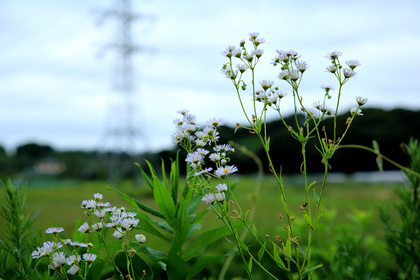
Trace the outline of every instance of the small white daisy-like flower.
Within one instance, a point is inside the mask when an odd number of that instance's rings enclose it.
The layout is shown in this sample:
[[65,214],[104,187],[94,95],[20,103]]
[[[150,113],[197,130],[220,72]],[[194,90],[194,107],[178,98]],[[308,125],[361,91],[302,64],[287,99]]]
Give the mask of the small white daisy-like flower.
[[269,89],[274,83],[275,82],[267,80],[263,80],[261,81],[260,82],[261,87],[265,90],[265,91]]
[[356,108],[358,107],[355,107],[351,108],[350,112],[352,115],[356,115],[354,114],[361,116],[363,116],[362,111],[363,110]]
[[214,194],[212,193],[207,193],[209,194],[205,194],[201,200],[206,203],[209,204],[213,204],[215,200],[216,199]]
[[346,63],[349,67],[350,68],[353,70],[357,67],[359,67],[361,65],[360,61],[356,60],[347,60]]
[[61,248],[63,244],[50,241],[46,241],[48,242],[44,242],[42,248],[41,246],[41,250],[45,253],[51,253],[58,248]]
[[207,168],[206,168],[198,172],[194,173],[194,176],[199,176],[205,173],[208,173],[212,171],[212,169],[213,168],[209,167]]
[[183,130],[176,130],[171,136],[172,143],[177,144],[184,140],[185,139],[189,139],[190,134]]
[[186,158],[185,161],[191,163],[196,163],[200,162],[203,158],[203,155],[196,151],[189,153]]
[[82,247],[87,247],[87,244],[85,243],[80,242],[76,241],[71,241],[70,244],[72,246],[77,247],[75,248]]
[[277,90],[276,92],[276,96],[277,95],[279,99],[281,99],[287,95],[288,94]]
[[120,222],[120,226],[126,230],[129,230],[136,227],[140,220],[131,218],[125,218],[127,219],[122,219]]
[[114,228],[118,226],[120,224],[117,222],[111,222],[113,223],[108,223],[104,226],[107,228]]
[[196,119],[195,115],[194,115],[187,113],[183,115],[183,121],[190,124],[194,124],[196,123]]
[[213,148],[215,152],[216,151],[221,152],[221,153],[225,152],[234,151],[234,149],[228,144],[224,144],[220,145],[216,145],[218,146]]
[[216,190],[219,192],[226,192],[227,190],[227,185],[223,183],[224,184],[219,184],[216,186]]
[[220,178],[227,175],[238,171],[238,168],[236,166],[232,165],[230,166],[228,165],[223,167],[223,166],[218,168],[215,172],[216,176]]
[[342,53],[342,52],[334,50],[334,51],[327,53],[328,54],[324,57],[331,60],[332,60],[336,59],[343,54]]
[[214,162],[216,162],[220,161],[221,157],[219,153],[212,153],[209,157],[210,160]]
[[210,152],[208,150],[200,148],[199,148],[195,151],[197,152],[201,155],[204,156],[208,154]]
[[103,229],[103,223],[101,222],[97,222],[99,223],[94,224],[91,226],[91,230],[90,230],[91,232],[100,231]]
[[95,210],[93,214],[97,217],[101,219],[105,217],[107,212],[103,209],[101,211],[97,210]]
[[306,71],[308,68],[309,67],[307,62],[298,60],[296,62],[296,66],[298,70],[302,73]]
[[248,66],[244,64],[237,64],[236,66],[239,71],[239,72],[244,73],[248,68]]
[[76,256],[77,255],[73,255],[69,256],[66,260],[66,263],[71,266],[78,263],[79,261],[80,263],[81,257],[80,255]]
[[285,70],[282,71],[278,74],[278,78],[284,80],[290,79],[289,78],[289,72]]
[[134,218],[137,214],[138,213],[130,212],[125,212],[121,214],[122,218]]
[[45,255],[43,250],[41,249],[43,248],[37,247],[37,249],[32,252],[31,255],[33,259],[37,259],[40,258]]
[[63,252],[55,252],[52,257],[52,268],[55,269],[62,267],[65,263],[66,265],[66,260],[65,253]]
[[208,125],[212,126],[213,127],[217,127],[223,124],[223,121],[219,118],[213,118],[208,121]]
[[118,239],[122,239],[123,238],[123,234],[118,230],[115,230],[113,234],[113,238],[114,237]]
[[257,32],[251,32],[250,31],[249,36],[250,41],[252,41],[256,39],[259,35],[261,33]]
[[223,192],[217,192],[219,193],[215,193],[215,197],[218,202],[223,202],[225,199],[225,193]]
[[300,75],[300,71],[295,69],[291,71],[290,72],[290,79],[294,81],[297,81],[299,79]]
[[332,90],[334,90],[334,88],[330,86],[326,85],[324,85],[320,87],[326,91],[326,93],[327,93]]
[[182,115],[185,115],[190,111],[186,109],[182,109],[180,110],[179,110],[176,112]]
[[102,200],[103,196],[102,194],[98,193],[97,193],[93,195],[95,200],[99,201]]
[[111,206],[110,202],[104,202],[100,201],[96,203],[96,207],[101,208],[101,209],[106,207],[110,207]]
[[266,42],[264,38],[260,37],[257,37],[253,42],[253,43],[255,46],[259,46],[259,45],[264,43]]
[[96,201],[91,199],[91,200],[84,201],[82,202],[82,206],[85,205],[84,208],[87,210],[91,210],[95,208],[96,206]]
[[193,124],[185,123],[182,125],[182,129],[187,132],[191,134],[196,130],[196,126]]
[[205,147],[207,141],[204,141],[200,139],[196,139],[198,140],[195,140],[195,143],[198,148],[202,148]]
[[349,68],[344,68],[343,71],[343,73],[346,78],[350,78],[354,76],[355,74],[356,76],[356,72]]
[[335,65],[331,65],[327,67],[326,70],[327,72],[334,73],[336,72],[337,68]]
[[234,80],[235,80],[238,75],[238,70],[232,70],[229,65],[227,67],[221,70],[221,71],[226,77],[227,78]]
[[89,264],[90,264],[94,261],[96,260],[96,255],[91,253],[86,253],[84,254],[83,255],[83,259]]
[[356,100],[359,106],[362,106],[366,104],[368,100],[367,98],[364,98],[360,96],[358,96],[357,95]]
[[254,57],[254,52],[250,53],[244,53],[242,57],[242,59],[243,59],[249,62],[250,63],[252,62],[255,56]]
[[143,243],[146,242],[146,236],[142,234],[137,234],[136,233],[135,238],[139,243]]
[[52,228],[48,228],[46,231],[46,233],[53,234],[59,234],[57,233],[61,232],[65,230],[61,227],[50,227]]
[[259,58],[263,55],[264,51],[265,50],[259,49],[255,50],[251,53],[251,55],[256,57]]
[[69,270],[67,270],[67,273],[71,275],[74,275],[78,273],[79,272],[79,268],[78,266],[74,264],[74,265],[71,266]]
[[235,48],[231,51],[231,55],[235,57],[240,58],[242,55],[243,50],[240,48]]

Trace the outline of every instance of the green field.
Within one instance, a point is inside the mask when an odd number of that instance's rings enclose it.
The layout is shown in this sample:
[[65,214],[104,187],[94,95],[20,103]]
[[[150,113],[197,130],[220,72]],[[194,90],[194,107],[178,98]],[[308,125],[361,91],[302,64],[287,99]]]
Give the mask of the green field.
[[[318,229],[314,245],[318,248],[328,247],[330,240],[345,230],[352,234],[358,234],[366,236],[366,243],[377,265],[388,265],[393,263],[390,257],[383,257],[386,252],[383,237],[384,233],[379,216],[378,207],[390,206],[398,198],[394,191],[403,184],[391,183],[359,183],[346,182],[328,184],[323,199],[323,209],[326,213]],[[114,206],[123,206],[128,209],[132,208],[126,202],[115,193],[107,189],[108,183],[103,181],[38,181],[27,182],[27,192],[26,211],[31,214],[40,209],[39,217],[33,226],[34,230],[44,230],[49,227],[63,226],[66,234],[70,237],[75,228],[76,221],[87,221],[80,206],[82,200],[91,199],[93,194],[98,192],[103,194],[105,201],[109,201]],[[262,181],[259,195],[255,194],[256,181],[254,176],[243,177],[233,177],[238,183],[234,193],[244,212],[251,204],[251,198],[257,198],[256,212],[253,219],[258,229],[258,234],[263,238],[268,235],[273,237],[284,233],[283,226],[277,215],[282,213],[282,209],[278,187],[273,179],[267,176]],[[139,183],[125,182],[112,186],[146,204],[155,208],[152,193],[145,181]],[[299,183],[286,177],[284,181],[290,209],[297,215],[296,222],[305,227],[298,215],[299,207],[304,200],[304,193]],[[203,230],[210,230],[222,225],[211,211],[204,218],[201,224]],[[147,246],[164,251],[168,245],[144,233],[148,236]],[[208,249],[210,251],[221,251],[231,249],[230,245],[222,240],[216,247]],[[3,220],[0,224],[0,236],[5,231]],[[0,202],[4,201],[3,192],[0,192]],[[354,221],[355,213],[362,219]],[[203,202],[202,208],[206,207]]]

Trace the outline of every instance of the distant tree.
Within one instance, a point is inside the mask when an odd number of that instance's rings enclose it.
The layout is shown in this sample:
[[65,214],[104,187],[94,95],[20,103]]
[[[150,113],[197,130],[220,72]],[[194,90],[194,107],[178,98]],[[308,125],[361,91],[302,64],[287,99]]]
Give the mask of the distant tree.
[[15,155],[15,160],[17,167],[21,170],[33,165],[37,161],[41,159],[53,156],[55,152],[51,146],[45,145],[41,145],[34,143],[28,143],[17,147]]

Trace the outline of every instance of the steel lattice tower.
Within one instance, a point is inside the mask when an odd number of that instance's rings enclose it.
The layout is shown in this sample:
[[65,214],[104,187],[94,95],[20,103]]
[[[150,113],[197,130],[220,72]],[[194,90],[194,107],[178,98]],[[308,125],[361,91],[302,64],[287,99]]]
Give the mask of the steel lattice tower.
[[135,114],[140,112],[139,106],[135,105],[135,86],[133,76],[133,56],[142,49],[133,43],[132,34],[132,26],[135,20],[141,19],[138,14],[133,13],[130,0],[116,0],[114,8],[101,13],[100,21],[111,18],[116,24],[115,41],[103,47],[103,51],[111,50],[115,57],[112,81],[112,87],[116,94],[109,109],[108,117],[104,139],[101,144],[108,152],[110,164],[109,173],[109,178],[114,181],[118,179],[124,171],[124,166],[128,166],[132,167],[133,157],[136,151],[136,144],[141,136],[138,128],[135,124]]

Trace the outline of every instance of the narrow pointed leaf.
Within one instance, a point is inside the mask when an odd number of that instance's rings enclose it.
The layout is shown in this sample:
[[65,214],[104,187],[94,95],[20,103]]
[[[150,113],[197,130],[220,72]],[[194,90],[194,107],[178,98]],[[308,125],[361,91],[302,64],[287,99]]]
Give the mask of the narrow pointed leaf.
[[110,187],[107,187],[108,190],[111,190],[115,192],[120,195],[120,197],[124,199],[127,203],[134,207],[137,207],[143,210],[144,211],[149,213],[155,216],[160,218],[164,218],[163,214],[157,210],[154,209],[136,200],[114,188]]

